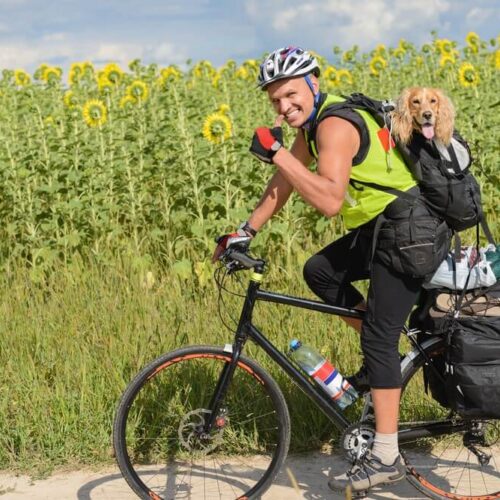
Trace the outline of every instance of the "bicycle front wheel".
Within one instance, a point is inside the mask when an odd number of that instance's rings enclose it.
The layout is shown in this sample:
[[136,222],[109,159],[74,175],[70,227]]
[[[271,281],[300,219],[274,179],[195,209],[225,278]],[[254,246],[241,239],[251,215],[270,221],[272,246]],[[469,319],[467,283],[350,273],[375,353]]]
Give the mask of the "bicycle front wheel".
[[[405,429],[411,431],[424,427],[428,429],[430,435],[400,443],[400,449],[404,456],[408,469],[407,479],[428,497],[438,500],[452,499],[459,500],[471,500],[500,499],[500,420],[465,420],[439,405],[429,394],[425,394],[423,375],[424,357],[419,354],[403,361],[402,371],[404,390],[402,394],[400,430]],[[445,346],[443,341],[436,340],[433,344],[428,346],[425,350],[431,361],[442,356]]]
[[119,404],[115,418],[113,437],[115,453],[121,471],[130,486],[141,498],[168,499],[184,498],[215,499],[256,498],[267,490],[276,476],[287,455],[290,436],[290,419],[285,400],[275,381],[254,361],[241,357],[213,426],[208,433],[205,424],[210,416],[210,403],[223,368],[231,359],[231,355],[219,347],[203,346],[192,346],[168,353],[155,360],[140,372],[127,388]]

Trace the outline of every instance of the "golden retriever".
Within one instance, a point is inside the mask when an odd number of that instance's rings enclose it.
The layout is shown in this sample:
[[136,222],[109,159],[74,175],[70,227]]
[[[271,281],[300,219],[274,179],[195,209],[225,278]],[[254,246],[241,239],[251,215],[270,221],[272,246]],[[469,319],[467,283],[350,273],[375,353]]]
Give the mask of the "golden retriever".
[[450,100],[439,88],[413,87],[404,90],[396,101],[396,107],[392,114],[392,131],[402,144],[406,144],[410,141],[414,132],[420,133],[428,140],[435,139],[440,141],[447,147],[450,143],[454,128],[454,120],[455,114],[453,106]]

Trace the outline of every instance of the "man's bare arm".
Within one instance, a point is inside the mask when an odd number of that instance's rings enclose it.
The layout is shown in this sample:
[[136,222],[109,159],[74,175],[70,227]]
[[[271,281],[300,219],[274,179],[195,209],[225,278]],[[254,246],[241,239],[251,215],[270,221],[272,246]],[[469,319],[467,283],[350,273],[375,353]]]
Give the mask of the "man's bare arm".
[[309,170],[284,148],[280,149],[273,158],[274,162],[283,176],[293,187],[305,201],[317,209],[327,217],[335,216],[340,210],[343,203],[351,172],[352,160],[359,148],[360,140],[358,131],[351,123],[343,119],[335,117],[329,117],[320,123],[317,134],[318,154],[318,172],[314,173]]

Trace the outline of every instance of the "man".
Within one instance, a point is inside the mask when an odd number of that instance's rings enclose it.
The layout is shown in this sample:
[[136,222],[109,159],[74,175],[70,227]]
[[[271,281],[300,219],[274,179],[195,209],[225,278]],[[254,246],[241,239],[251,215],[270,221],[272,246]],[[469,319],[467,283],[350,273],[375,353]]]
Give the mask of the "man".
[[[398,450],[397,435],[401,380],[398,344],[400,333],[420,290],[422,279],[397,273],[372,252],[373,235],[378,217],[396,204],[404,211],[409,209],[404,201],[389,193],[370,188],[362,182],[376,183],[403,191],[416,190],[416,183],[398,153],[392,151],[389,165],[387,161],[387,139],[378,135],[380,128],[367,112],[346,109],[333,111],[333,104],[343,100],[319,92],[317,60],[306,51],[293,46],[273,51],[260,66],[259,87],[266,91],[277,114],[274,128],[259,127],[255,132],[250,151],[261,160],[275,166],[276,170],[251,216],[239,229],[239,234],[256,235],[258,231],[286,202],[294,189],[307,202],[327,217],[342,214],[349,233],[326,247],[308,261],[304,269],[304,276],[311,289],[324,301],[331,304],[366,309],[364,322],[345,318],[347,322],[361,333],[361,344],[367,368],[349,380],[361,392],[371,389],[376,423],[376,435],[373,448],[362,461],[346,473],[333,477],[329,483],[331,489],[344,490],[348,485],[355,491],[365,490],[377,484],[394,482],[405,478],[405,468]],[[298,131],[290,151],[284,147],[281,127],[283,121]],[[370,287],[366,303],[351,282],[370,277]],[[318,170],[314,173],[307,168],[315,158]]]

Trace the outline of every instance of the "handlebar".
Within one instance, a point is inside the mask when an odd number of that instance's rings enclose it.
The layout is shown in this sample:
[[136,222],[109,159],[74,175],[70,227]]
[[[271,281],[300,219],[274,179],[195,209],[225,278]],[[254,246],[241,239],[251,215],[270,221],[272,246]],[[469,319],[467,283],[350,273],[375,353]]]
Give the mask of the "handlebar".
[[[226,252],[224,256],[224,260],[226,263],[226,267],[228,267],[231,271],[235,271],[239,269],[254,269],[262,271],[265,265],[265,261],[261,259],[255,259],[249,256],[248,254],[229,248]],[[235,269],[234,263],[238,264]]]

